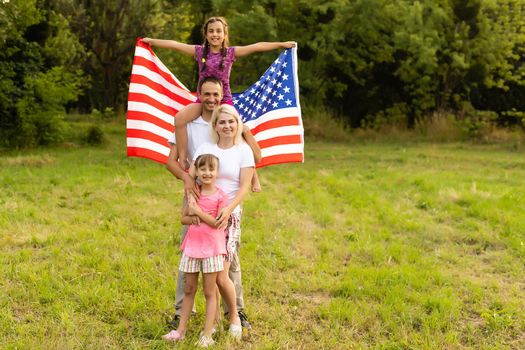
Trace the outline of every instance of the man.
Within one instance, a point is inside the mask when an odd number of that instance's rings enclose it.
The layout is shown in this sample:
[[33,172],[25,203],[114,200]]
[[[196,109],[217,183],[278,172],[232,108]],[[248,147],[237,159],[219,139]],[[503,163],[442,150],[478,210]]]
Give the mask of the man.
[[[217,78],[213,77],[209,77],[204,79],[198,89],[199,97],[202,107],[202,116],[187,124],[188,144],[187,149],[188,157],[188,161],[191,162],[198,147],[205,142],[213,142],[210,135],[209,124],[214,109],[219,106],[223,96],[223,89],[221,81]],[[184,170],[178,162],[178,155],[175,137],[174,134],[168,141],[171,146],[166,167],[171,173],[184,182],[184,193],[187,195],[192,192],[196,194],[195,181]],[[242,326],[248,329],[252,329],[244,311],[243,292],[240,265],[238,256],[236,256],[230,265],[229,275],[235,286],[237,301],[237,307]],[[176,295],[175,314],[172,320],[169,324],[174,330],[178,326],[184,293],[184,273],[178,272]],[[261,154],[257,143],[248,128],[244,128],[243,136],[252,149],[256,149],[255,156],[256,162],[260,160]],[[187,231],[187,226],[183,226],[181,233],[181,241],[183,240]],[[198,224],[198,218],[194,217],[194,223]],[[224,304],[226,314],[228,311]]]

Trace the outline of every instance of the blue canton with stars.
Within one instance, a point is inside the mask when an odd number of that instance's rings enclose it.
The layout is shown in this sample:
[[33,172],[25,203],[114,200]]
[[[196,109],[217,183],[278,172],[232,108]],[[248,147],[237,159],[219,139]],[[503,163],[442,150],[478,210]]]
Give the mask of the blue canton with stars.
[[293,64],[293,58],[292,49],[286,49],[280,55],[265,72],[259,80],[244,92],[240,94],[233,94],[233,104],[239,112],[243,122],[254,120],[258,118],[262,115],[271,111],[283,108],[297,107],[296,92],[296,87],[294,83]]

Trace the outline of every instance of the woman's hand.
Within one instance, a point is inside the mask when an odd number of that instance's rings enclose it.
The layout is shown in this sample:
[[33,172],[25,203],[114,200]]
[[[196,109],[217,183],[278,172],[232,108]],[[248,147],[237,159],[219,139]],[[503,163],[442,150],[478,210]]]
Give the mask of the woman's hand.
[[142,42],[143,42],[147,44],[151,44],[151,41],[154,39],[147,37],[143,38],[142,37]]
[[286,41],[288,42],[283,42],[283,48],[287,48],[285,49],[296,47],[297,43],[293,41]]
[[227,225],[231,214],[233,210],[228,207],[225,207],[219,212],[216,218],[217,222],[216,227],[221,229],[226,228]]

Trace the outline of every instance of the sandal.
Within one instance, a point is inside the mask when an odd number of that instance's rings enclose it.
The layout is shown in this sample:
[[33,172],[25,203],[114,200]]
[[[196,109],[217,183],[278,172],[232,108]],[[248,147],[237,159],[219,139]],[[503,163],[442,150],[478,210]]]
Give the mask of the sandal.
[[202,335],[196,344],[198,346],[204,348],[206,348],[215,344],[215,342],[211,336],[206,336]]
[[162,336],[162,338],[163,340],[175,342],[180,341],[184,339],[184,336],[180,334],[177,330],[171,330],[170,332]]

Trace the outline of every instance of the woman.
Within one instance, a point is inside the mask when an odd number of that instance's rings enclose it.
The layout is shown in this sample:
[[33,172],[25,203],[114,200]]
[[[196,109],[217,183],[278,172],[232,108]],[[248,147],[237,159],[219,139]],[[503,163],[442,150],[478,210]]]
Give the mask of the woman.
[[241,204],[244,198],[249,191],[251,182],[255,169],[253,150],[242,140],[243,124],[237,111],[232,105],[224,104],[214,110],[210,121],[211,133],[214,143],[205,143],[200,146],[194,155],[195,160],[200,154],[212,154],[219,158],[219,171],[216,183],[228,196],[228,205],[219,212],[216,223],[220,227],[226,227],[227,235],[227,256],[224,263],[224,270],[217,275],[217,284],[226,303],[230,320],[230,333],[237,334],[242,331],[236,303],[236,297],[243,297],[236,294],[234,285],[228,274],[232,262],[238,262],[240,239]]

